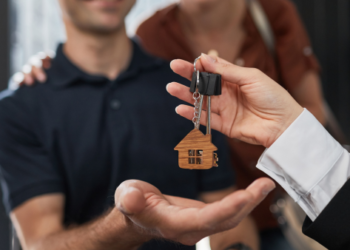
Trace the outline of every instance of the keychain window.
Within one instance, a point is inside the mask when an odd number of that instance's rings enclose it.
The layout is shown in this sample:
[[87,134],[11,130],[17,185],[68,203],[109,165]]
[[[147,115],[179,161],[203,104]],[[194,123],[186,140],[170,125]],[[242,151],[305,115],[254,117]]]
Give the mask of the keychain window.
[[189,161],[187,162],[190,164],[194,164],[198,165],[202,164],[202,158],[201,158],[203,155],[203,150],[199,149],[201,150],[188,150]]

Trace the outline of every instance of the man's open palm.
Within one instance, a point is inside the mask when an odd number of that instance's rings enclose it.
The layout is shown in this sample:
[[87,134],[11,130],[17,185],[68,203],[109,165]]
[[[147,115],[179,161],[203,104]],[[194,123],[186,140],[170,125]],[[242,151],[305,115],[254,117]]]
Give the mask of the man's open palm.
[[178,242],[187,245],[193,245],[204,237],[236,227],[242,219],[250,213],[266,196],[275,186],[273,182],[265,177],[256,181],[245,190],[237,191],[229,195],[220,201],[214,203],[208,204],[199,201],[164,195],[155,187],[148,183],[136,180],[130,180],[123,183],[116,189],[115,200],[117,208],[122,212],[130,223],[134,223],[142,233]]
[[[203,71],[220,74],[222,75],[222,96],[212,96],[211,110],[212,114],[211,123],[213,128],[223,133],[232,138],[236,138],[249,143],[263,145],[268,148],[298,116],[303,110],[292,97],[284,89],[271,79],[256,69],[244,68],[236,66],[222,59],[218,58],[213,59],[203,54],[201,59],[197,64],[197,68]],[[167,86],[167,89],[170,94],[190,103],[194,101],[188,87],[177,83],[172,83]],[[174,72],[190,80],[193,72],[193,65],[183,60],[175,60],[170,64]],[[177,108],[178,113],[188,119],[193,119],[193,107],[182,105]],[[201,124],[206,125],[206,105],[204,102]]]

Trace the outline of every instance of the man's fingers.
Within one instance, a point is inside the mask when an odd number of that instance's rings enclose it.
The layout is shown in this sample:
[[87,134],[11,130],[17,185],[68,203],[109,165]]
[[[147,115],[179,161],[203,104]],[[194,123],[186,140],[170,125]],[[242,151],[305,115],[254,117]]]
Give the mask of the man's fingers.
[[205,209],[209,209],[204,213],[206,213],[205,218],[208,218],[202,222],[207,223],[217,229],[222,231],[222,228],[228,229],[234,227],[256,207],[275,187],[275,185],[273,181],[267,178],[262,178],[257,180],[253,183],[245,190],[238,191],[233,193],[229,195],[219,202],[208,205]]
[[240,221],[244,218],[257,206],[261,203],[272,190],[276,187],[275,184],[271,179],[267,178],[260,178],[253,182],[245,191],[250,193],[252,197],[252,201],[246,205],[246,207],[238,214],[236,219]]
[[205,206],[205,203],[201,202],[202,201],[195,200],[179,197],[172,196],[166,195],[163,196],[166,198],[166,199],[171,205],[183,207],[197,208],[201,208]]
[[208,205],[199,212],[199,215],[202,219],[203,227],[209,230],[214,230],[219,229],[220,225],[228,220],[231,220],[241,213],[242,209],[244,209],[247,205],[247,204],[251,202],[253,198],[251,194],[243,190],[237,191],[229,195],[222,200]]
[[267,178],[260,178],[252,183],[246,190],[248,192],[252,194],[253,198],[253,202],[248,205],[251,206],[247,208],[253,210],[262,200],[266,198],[266,197],[276,186],[274,182],[271,179]]
[[162,196],[161,192],[155,187],[149,183],[137,180],[128,180],[119,185],[115,193],[115,202],[118,209],[122,212],[128,215],[131,215],[139,213],[144,209],[146,202],[146,195],[150,193]]
[[119,198],[119,202],[117,205],[118,209],[123,213],[127,215],[134,215],[139,213],[144,209],[146,204],[146,200],[143,193],[140,189],[133,187],[124,187],[122,191]]
[[265,199],[268,194],[275,188],[275,185],[273,181],[267,178],[260,178],[251,184],[245,191],[246,192],[250,194],[252,198],[250,202],[246,204],[246,206],[238,213],[237,213],[235,217],[223,223],[222,228],[230,228],[232,227],[232,223],[238,223],[242,221],[248,214],[250,214],[253,209],[261,203],[263,199]]
[[121,184],[117,189],[115,195],[115,200],[117,208],[123,213],[127,215],[131,215],[136,214],[140,212],[144,209],[146,202],[142,188],[138,187],[138,185],[132,181],[126,181]]

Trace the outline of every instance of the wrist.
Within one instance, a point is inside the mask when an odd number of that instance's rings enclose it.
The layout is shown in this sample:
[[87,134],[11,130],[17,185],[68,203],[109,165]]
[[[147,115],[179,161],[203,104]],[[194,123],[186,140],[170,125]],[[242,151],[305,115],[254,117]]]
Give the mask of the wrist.
[[277,121],[277,125],[275,129],[275,133],[272,133],[273,135],[266,145],[263,145],[267,148],[268,148],[281,136],[302,113],[304,110],[300,105],[296,103],[296,105],[292,108],[291,108],[289,112],[285,112],[287,113],[279,120],[281,121]]
[[106,240],[106,245],[111,246],[119,246],[116,248],[121,249],[125,246],[125,249],[136,249],[140,246],[153,238],[152,236],[148,235],[146,230],[142,230],[139,226],[135,225],[129,218],[120,212],[117,208],[113,208],[108,215],[105,216],[102,220],[99,227],[99,233],[103,235]]

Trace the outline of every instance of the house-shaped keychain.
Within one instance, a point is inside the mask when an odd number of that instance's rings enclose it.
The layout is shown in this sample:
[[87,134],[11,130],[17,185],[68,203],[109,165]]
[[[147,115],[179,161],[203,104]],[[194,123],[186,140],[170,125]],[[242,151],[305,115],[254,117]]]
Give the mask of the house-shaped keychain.
[[175,148],[179,154],[179,167],[185,169],[209,169],[213,167],[213,166],[217,167],[217,160],[218,162],[217,154],[213,151],[217,151],[217,147],[212,143],[211,138],[211,134],[204,135],[201,131],[197,129],[193,129]]
[[[211,101],[211,95],[221,95],[221,76],[217,74],[213,74],[204,72],[199,72],[196,68],[196,61],[200,58],[197,58],[194,63],[194,71],[192,79],[190,91],[193,93],[193,97],[195,101],[194,108],[195,106],[193,122],[195,127],[175,148],[178,152],[179,156],[178,159],[179,167],[185,169],[203,169],[201,170],[209,169],[213,167],[218,167],[217,161],[219,160],[215,151],[217,151],[217,147],[212,143],[212,139],[210,125]],[[200,125],[199,123],[201,116],[204,96],[207,96],[207,133],[205,136],[199,129]]]

